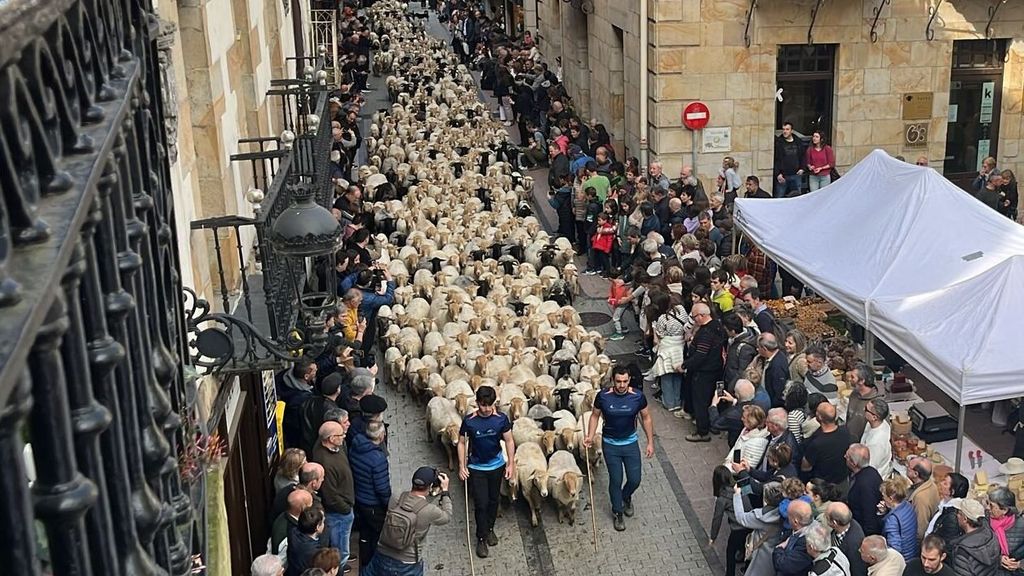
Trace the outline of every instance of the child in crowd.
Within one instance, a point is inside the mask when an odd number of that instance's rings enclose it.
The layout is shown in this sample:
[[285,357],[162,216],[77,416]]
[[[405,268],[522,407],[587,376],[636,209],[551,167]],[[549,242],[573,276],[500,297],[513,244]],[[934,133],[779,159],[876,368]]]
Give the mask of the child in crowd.
[[813,506],[812,498],[805,491],[805,484],[798,478],[788,478],[782,482],[783,499],[779,505],[779,513],[782,519],[782,537],[785,538],[792,532],[792,527],[788,518],[788,507],[790,503],[796,500],[802,500]]
[[615,331],[608,339],[615,341],[622,340],[627,331],[622,324],[622,316],[629,306],[629,303],[632,299],[632,291],[626,284],[623,279],[619,270],[613,270],[610,275],[612,280],[609,290],[608,303],[611,307],[613,311],[612,318],[614,325]]
[[590,269],[584,273],[592,275],[600,274],[606,277],[610,269],[610,256],[613,246],[615,231],[615,226],[606,212],[597,213],[594,232],[591,238],[591,258]]

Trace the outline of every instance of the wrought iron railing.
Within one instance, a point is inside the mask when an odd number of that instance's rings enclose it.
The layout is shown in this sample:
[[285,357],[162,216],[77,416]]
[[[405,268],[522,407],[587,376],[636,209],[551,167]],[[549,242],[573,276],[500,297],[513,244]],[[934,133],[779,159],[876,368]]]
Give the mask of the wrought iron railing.
[[[202,474],[183,480],[178,471],[180,448],[195,441],[184,422],[194,420],[194,384],[187,375],[188,352],[180,282],[157,38],[160,23],[149,0],[56,0],[48,2],[13,2],[0,6],[0,233],[0,543],[0,572],[7,574],[189,574],[207,539],[189,494],[202,492]],[[24,453],[24,441],[32,443],[35,478],[30,486]]]
[[[238,144],[249,149],[231,157],[232,161],[249,164],[244,172],[252,176],[252,187],[261,191],[248,199],[257,201],[254,216],[227,215],[192,221],[191,228],[211,230],[221,313],[211,313],[203,302],[194,310],[196,322],[215,321],[222,325],[236,352],[219,359],[195,357],[197,365],[226,373],[270,369],[280,366],[285,358],[266,348],[261,332],[274,342],[285,343],[296,326],[298,309],[291,270],[270,243],[269,233],[275,220],[290,204],[289,188],[301,183],[314,186],[318,203],[329,208],[333,198],[330,176],[331,127],[328,110],[329,93],[321,57],[315,68],[310,59],[300,59],[304,78],[273,80],[267,95],[281,115],[281,123],[285,131],[280,136],[243,139]],[[243,235],[255,233],[254,261],[243,249]],[[237,270],[231,270],[228,262],[237,263]],[[253,273],[258,262],[260,274]]]

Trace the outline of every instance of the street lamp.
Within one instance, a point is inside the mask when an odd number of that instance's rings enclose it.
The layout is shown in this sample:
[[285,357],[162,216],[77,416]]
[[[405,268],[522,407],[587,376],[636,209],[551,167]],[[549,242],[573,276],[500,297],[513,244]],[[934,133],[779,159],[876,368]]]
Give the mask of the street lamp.
[[[334,311],[337,303],[336,286],[335,254],[342,242],[342,226],[332,213],[315,202],[316,190],[312,184],[302,182],[288,185],[292,203],[274,221],[270,235],[270,242],[275,252],[283,257],[298,316],[295,329],[288,335],[288,348],[295,349],[309,343],[321,344],[326,338],[326,316]],[[326,279],[323,286],[318,288],[316,280],[318,265],[323,265],[326,272]]]

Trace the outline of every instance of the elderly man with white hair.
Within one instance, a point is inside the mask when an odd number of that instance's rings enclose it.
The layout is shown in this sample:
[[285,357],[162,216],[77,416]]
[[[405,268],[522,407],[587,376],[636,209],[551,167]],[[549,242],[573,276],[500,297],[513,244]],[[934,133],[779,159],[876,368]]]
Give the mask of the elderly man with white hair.
[[902,555],[897,551],[888,547],[886,540],[883,536],[873,535],[865,538],[860,547],[860,553],[863,560],[868,567],[867,572],[869,576],[902,576],[906,563]]
[[[724,389],[720,390],[713,396],[709,410],[712,432],[727,432],[727,444],[733,445],[744,427],[742,420],[742,411],[744,406],[753,404],[755,393],[755,387],[749,380],[741,379],[736,382],[734,396]],[[719,405],[723,400],[730,404],[727,408],[720,410]]]
[[813,522],[805,531],[807,554],[813,558],[813,564],[810,573],[816,576],[850,576],[850,564],[849,560],[842,551],[832,545],[829,529],[817,522]]
[[710,427],[709,408],[716,381],[721,380],[724,369],[723,351],[726,341],[726,336],[720,322],[712,316],[710,308],[705,303],[696,303],[691,310],[691,317],[697,327],[690,342],[691,355],[682,363],[681,371],[685,371],[690,377],[690,383],[687,389],[690,401],[688,405],[694,413],[696,428],[695,433],[687,436],[686,440],[692,442],[710,442]]
[[671,183],[668,177],[663,172],[663,166],[661,162],[657,161],[654,161],[649,164],[649,170],[648,168],[650,186],[653,187],[657,186],[667,191],[669,188]]
[[265,554],[256,558],[251,565],[251,572],[252,576],[283,576],[284,572],[284,566],[281,560],[278,556],[270,554]]

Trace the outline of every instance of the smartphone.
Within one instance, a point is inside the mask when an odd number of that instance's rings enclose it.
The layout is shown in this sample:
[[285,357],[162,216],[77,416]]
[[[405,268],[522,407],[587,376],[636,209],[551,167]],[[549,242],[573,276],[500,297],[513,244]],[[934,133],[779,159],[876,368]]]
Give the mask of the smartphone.
[[742,450],[738,449],[733,451],[733,462],[738,464],[741,460],[741,451]]
[[750,482],[750,477],[748,476],[743,476],[737,480],[736,485],[742,488],[749,486]]
[[717,381],[716,384],[716,395],[720,397],[723,396],[725,383],[724,381]]

